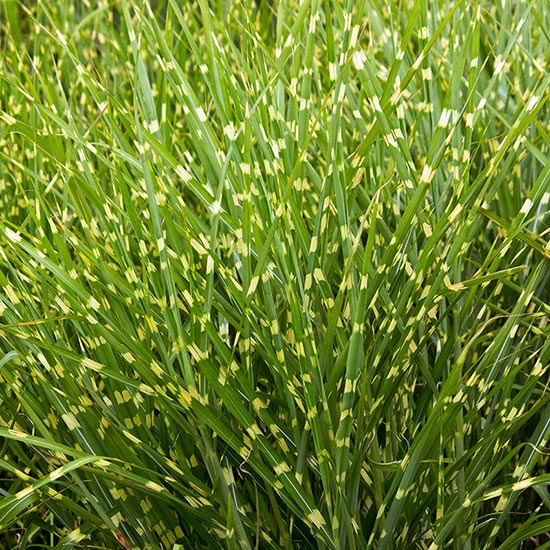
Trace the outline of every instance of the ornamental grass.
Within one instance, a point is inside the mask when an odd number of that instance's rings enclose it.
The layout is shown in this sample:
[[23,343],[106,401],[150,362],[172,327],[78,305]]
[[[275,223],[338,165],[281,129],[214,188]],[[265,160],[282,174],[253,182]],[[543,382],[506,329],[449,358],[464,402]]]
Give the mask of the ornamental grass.
[[549,438],[550,434],[550,213],[550,12],[544,0],[208,0],[2,1],[0,11],[0,549],[377,549],[469,550],[550,548]]

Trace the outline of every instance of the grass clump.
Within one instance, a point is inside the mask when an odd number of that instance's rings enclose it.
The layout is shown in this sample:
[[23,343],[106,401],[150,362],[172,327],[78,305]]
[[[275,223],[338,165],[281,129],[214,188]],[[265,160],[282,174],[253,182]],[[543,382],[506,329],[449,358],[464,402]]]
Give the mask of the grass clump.
[[0,154],[0,469],[0,533],[11,547],[94,548],[417,548],[513,549],[550,546],[550,498],[547,473],[550,429],[549,247],[550,152],[548,92],[549,13],[543,1],[367,2],[229,0],[89,2],[5,2],[1,3]]

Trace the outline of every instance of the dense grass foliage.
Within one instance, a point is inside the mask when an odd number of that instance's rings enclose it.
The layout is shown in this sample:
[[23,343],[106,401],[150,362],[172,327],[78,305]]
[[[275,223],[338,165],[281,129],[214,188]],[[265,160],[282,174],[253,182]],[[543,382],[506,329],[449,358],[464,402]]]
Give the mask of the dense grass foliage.
[[187,548],[435,549],[550,548],[549,436],[550,292],[550,126],[549,93],[550,11],[545,0],[356,0],[32,1],[4,0],[0,4],[0,538],[8,548],[182,549]]

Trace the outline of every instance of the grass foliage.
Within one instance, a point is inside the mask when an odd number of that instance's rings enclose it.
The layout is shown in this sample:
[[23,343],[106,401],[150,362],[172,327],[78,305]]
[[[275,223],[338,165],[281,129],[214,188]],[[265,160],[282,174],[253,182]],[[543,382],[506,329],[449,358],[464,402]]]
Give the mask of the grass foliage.
[[0,536],[12,547],[159,549],[204,548],[431,549],[550,548],[549,437],[550,190],[549,11],[544,0],[300,0],[157,0],[27,2],[2,0],[0,30]]

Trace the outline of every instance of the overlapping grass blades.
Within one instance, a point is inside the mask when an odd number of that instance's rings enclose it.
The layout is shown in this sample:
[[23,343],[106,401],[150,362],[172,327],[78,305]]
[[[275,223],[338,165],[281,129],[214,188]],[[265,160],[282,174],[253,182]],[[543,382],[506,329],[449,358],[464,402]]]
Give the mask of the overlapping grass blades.
[[548,440],[550,429],[548,370],[550,149],[548,95],[549,16],[543,2],[438,1],[409,0],[401,2],[309,0],[299,2],[102,0],[98,2],[2,2],[0,77],[0,399],[1,470],[0,532],[8,544],[31,548],[32,541],[58,548],[440,548],[521,548],[549,545]]

